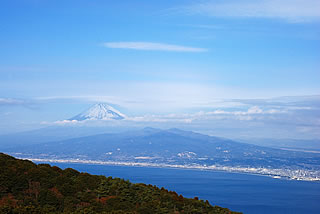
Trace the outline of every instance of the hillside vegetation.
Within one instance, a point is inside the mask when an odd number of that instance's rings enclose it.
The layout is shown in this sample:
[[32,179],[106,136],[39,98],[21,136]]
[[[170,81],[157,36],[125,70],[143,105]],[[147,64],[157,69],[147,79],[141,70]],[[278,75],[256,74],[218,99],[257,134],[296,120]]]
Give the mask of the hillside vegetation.
[[185,198],[175,192],[169,191],[163,188],[159,188],[155,186],[143,184],[134,184],[122,179],[102,176],[92,175],[86,173],[82,173],[70,168],[63,170],[55,166],[52,167],[47,164],[35,164],[26,160],[20,160],[0,152],[0,213],[24,213],[28,214],[33,213],[140,213],[144,214],[165,213],[214,213],[218,214],[235,213],[228,209],[210,205],[208,201],[198,200],[198,198],[191,199]]

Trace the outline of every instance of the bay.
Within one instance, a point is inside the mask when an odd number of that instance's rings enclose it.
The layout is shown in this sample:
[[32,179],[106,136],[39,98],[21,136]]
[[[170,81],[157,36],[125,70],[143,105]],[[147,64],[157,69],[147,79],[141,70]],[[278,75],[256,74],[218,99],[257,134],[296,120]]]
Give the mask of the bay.
[[135,167],[123,166],[97,165],[62,163],[50,164],[55,165],[61,168],[73,168],[79,171],[97,175],[101,175],[124,178],[136,183],[143,183],[155,185],[159,187],[163,187],[189,198],[199,197],[200,199],[207,200],[212,204],[228,208],[232,210],[250,214],[263,214],[267,213],[286,214],[320,213],[320,182],[314,182],[276,179],[265,176],[214,171],[162,168]]

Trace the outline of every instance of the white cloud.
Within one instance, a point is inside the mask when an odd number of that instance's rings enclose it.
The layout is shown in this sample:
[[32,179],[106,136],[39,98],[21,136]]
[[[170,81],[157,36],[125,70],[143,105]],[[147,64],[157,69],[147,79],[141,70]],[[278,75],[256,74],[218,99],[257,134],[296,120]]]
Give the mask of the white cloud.
[[247,112],[249,114],[259,114],[263,113],[263,110],[261,109],[257,106],[252,106],[254,107],[249,108]]
[[136,117],[130,117],[126,118],[127,121],[144,122],[165,122],[163,123],[171,122],[186,123],[190,123],[194,121],[211,121],[224,119],[231,120],[244,120],[265,119],[268,115],[289,113],[286,111],[274,109],[264,110],[256,106],[252,106],[246,111],[232,111],[218,110],[206,112],[202,111],[196,113],[182,114],[155,115],[148,115]]
[[204,48],[200,48],[184,46],[169,44],[162,43],[144,42],[107,42],[102,45],[108,48],[127,49],[141,50],[158,51],[163,51],[182,52],[204,52],[208,51],[208,50]]
[[71,125],[82,124],[86,123],[84,121],[70,120],[61,120],[52,122],[44,121],[43,121],[39,124],[44,125],[62,125],[60,126],[67,125]]
[[104,102],[108,103],[108,102],[112,103],[117,104],[124,102],[125,102],[125,100],[118,98],[114,96],[110,96],[100,95],[101,96],[95,95],[79,95],[75,96],[71,95],[72,96],[53,96],[35,97],[34,99],[39,101],[62,100],[80,100],[88,102]]
[[25,101],[16,99],[8,98],[0,98],[0,105],[20,105],[25,104]]
[[74,124],[80,122],[76,120],[63,120],[61,121],[57,121],[53,123],[61,125],[66,124]]
[[200,14],[212,16],[223,17],[231,17],[254,18],[275,18],[285,20],[291,22],[298,22],[311,21],[320,19],[320,0],[259,0],[261,1],[253,0],[232,0],[216,1],[208,0],[203,2],[194,4],[183,8],[182,10],[192,14]]
[[[201,114],[204,115],[232,115],[236,116],[251,115],[259,115],[266,114],[264,115],[271,114],[276,114],[283,113],[287,113],[287,111],[283,110],[274,109],[264,110],[257,106],[253,106],[247,109],[249,110],[246,111],[232,111],[216,110],[211,112],[203,113]],[[199,116],[199,113],[198,114]]]
[[31,109],[35,108],[35,103],[31,100],[20,99],[12,98],[0,98],[0,107],[3,106],[11,107],[14,106],[27,108]]

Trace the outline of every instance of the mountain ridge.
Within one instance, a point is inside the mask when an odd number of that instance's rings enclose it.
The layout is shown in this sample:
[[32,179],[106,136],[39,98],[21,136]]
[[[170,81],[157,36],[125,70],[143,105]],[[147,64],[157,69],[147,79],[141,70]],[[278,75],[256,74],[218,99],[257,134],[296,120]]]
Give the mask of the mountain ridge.
[[158,166],[173,166],[190,167],[195,166],[199,168],[210,169],[222,168],[228,170],[239,170],[261,174],[272,174],[292,178],[316,180],[320,179],[319,167],[320,163],[320,154],[284,150],[259,146],[238,142],[228,139],[209,136],[189,131],[185,131],[177,129],[169,129],[165,130],[150,128],[140,130],[117,133],[96,135],[49,142],[30,146],[21,146],[5,149],[4,151],[17,157],[29,159],[64,160],[96,161],[105,163],[138,164],[142,164]]

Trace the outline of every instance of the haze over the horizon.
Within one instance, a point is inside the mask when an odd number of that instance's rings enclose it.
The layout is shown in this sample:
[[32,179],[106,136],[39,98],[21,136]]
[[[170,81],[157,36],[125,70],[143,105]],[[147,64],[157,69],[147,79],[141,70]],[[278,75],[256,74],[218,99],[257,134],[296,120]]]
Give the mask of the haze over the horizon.
[[65,1],[12,0],[0,2],[0,134],[9,133],[52,125],[76,115],[95,103],[108,103],[128,116],[126,122],[160,126],[189,128],[223,136],[310,138],[320,138],[320,41],[320,2],[315,0],[264,0],[260,1],[248,0],[210,0],[196,1],[192,0],[134,1],[71,0]]

